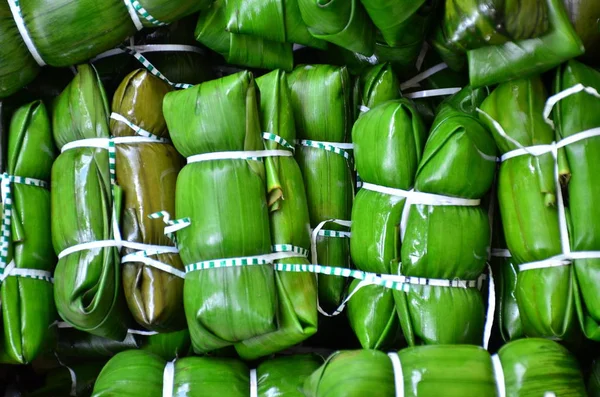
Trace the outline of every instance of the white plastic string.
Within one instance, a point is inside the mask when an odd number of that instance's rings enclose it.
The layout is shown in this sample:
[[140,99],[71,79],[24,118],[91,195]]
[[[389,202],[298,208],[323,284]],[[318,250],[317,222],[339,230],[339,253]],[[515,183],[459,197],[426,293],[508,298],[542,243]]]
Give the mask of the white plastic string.
[[400,88],[403,90],[414,87],[418,87],[420,82],[437,73],[448,68],[447,63],[440,63],[416,75],[410,79],[401,84]]
[[492,257],[507,258],[511,258],[512,256],[509,250],[507,249],[492,249],[491,254]]
[[250,372],[250,397],[258,397],[258,390],[257,373],[256,369],[251,369]]
[[463,88],[457,87],[453,87],[455,88],[450,88],[436,89],[419,91],[411,93],[405,94],[404,97],[411,99],[425,98],[441,96],[445,96],[452,95],[460,91]]
[[158,332],[154,331],[149,331],[132,329],[128,329],[128,334],[134,335],[147,336],[153,336],[159,334]]
[[484,327],[483,344],[483,348],[487,350],[489,347],[489,341],[490,341],[495,317],[496,303],[495,284],[491,267],[488,263],[487,268],[489,273],[488,292],[488,307],[486,313],[486,318]]
[[162,397],[173,397],[174,382],[175,368],[174,364],[175,360],[166,363],[163,373],[163,384]]
[[404,392],[404,380],[401,362],[399,356],[397,352],[391,352],[387,354],[392,363],[393,371],[394,375],[395,395],[397,397],[404,397],[405,393]]
[[255,151],[240,151],[218,152],[206,153],[187,157],[187,164],[198,162],[219,160],[232,159],[258,160],[258,159],[266,157],[273,157],[278,156],[285,157],[289,157],[293,156],[293,153],[287,150],[259,150]]
[[420,52],[416,61],[416,67],[417,71],[420,71],[426,55],[429,49],[429,48],[428,42],[424,41]]
[[0,283],[2,283],[6,278],[11,277],[22,277],[41,280],[46,281],[52,283],[54,282],[53,276],[51,272],[42,270],[34,269],[30,269],[18,268],[15,263],[13,259],[6,267],[4,271],[0,276]]
[[574,86],[564,90],[550,97],[546,102],[543,113],[546,123],[554,128],[554,123],[549,117],[552,110],[555,105],[561,100],[577,93],[584,92],[593,96],[600,99],[600,94],[595,88],[586,86],[580,83]]
[[296,51],[306,47],[306,46],[298,44],[293,44],[293,51]]
[[70,391],[69,396],[77,396],[77,378],[76,374],[73,369],[63,363],[60,359],[57,353],[55,352],[54,354],[59,364],[60,365],[66,368],[69,372],[71,379],[71,387]]
[[369,111],[370,109],[369,107],[362,105],[359,106],[359,110],[361,113],[365,113]]
[[137,253],[133,253],[124,256],[121,260],[121,263],[131,263],[140,262],[145,264],[149,266],[183,279],[185,278],[185,272],[182,271],[174,267],[153,259],[146,256],[143,256]]
[[28,50],[38,65],[42,67],[46,65],[46,64],[37,49],[32,40],[24,21],[20,7],[19,0],[8,0],[8,2],[13,18],[21,36]]
[[[57,259],[61,259],[73,253],[81,251],[99,248],[109,248],[111,247],[120,248],[124,247],[141,251],[154,251],[162,253],[178,253],[178,249],[176,247],[152,245],[134,242],[125,241],[121,239],[120,233],[115,231],[115,237],[111,240],[103,240],[79,244],[68,248],[60,252]],[[141,262],[140,258],[135,260]]]
[[[204,50],[195,46],[174,44],[149,44],[147,45],[131,45],[126,47],[129,49],[142,54],[146,53],[161,52],[191,52],[200,54],[204,54]],[[128,53],[122,48],[115,48],[104,52],[91,59],[92,62],[109,57]]]
[[496,354],[491,356],[494,373],[498,395],[498,397],[506,397],[506,392],[504,374],[501,362],[499,356]]
[[137,12],[129,0],[123,0],[131,19],[135,27],[138,31],[142,30],[144,27],[142,22]]

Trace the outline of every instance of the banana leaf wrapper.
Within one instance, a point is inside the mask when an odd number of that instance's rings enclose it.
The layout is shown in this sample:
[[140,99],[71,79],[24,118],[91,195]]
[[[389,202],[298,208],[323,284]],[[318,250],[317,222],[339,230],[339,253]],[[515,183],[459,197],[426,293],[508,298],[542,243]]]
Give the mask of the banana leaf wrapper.
[[327,41],[346,49],[369,57],[374,53],[375,35],[375,29],[363,6],[359,0],[342,1],[338,0],[323,1],[317,0],[298,0],[298,4],[302,18],[312,36],[318,39]]
[[298,4],[298,0],[257,0],[253,1],[237,0],[228,0],[226,9],[227,19],[227,31],[233,33],[259,37],[268,41],[295,43],[321,49],[327,49],[327,43],[312,36],[302,18]]
[[[505,239],[514,261],[519,264],[546,259],[561,253],[559,225],[556,204],[556,188],[554,180],[554,161],[551,153],[538,156],[518,156],[503,162],[500,167],[498,178],[498,198]],[[572,338],[576,329],[575,309],[571,266],[529,270],[518,274],[516,296],[525,335],[566,339]],[[555,140],[554,131],[543,119],[542,113],[546,99],[546,93],[539,77],[500,84],[483,103],[481,108],[501,125],[506,134],[523,146],[549,144]],[[518,147],[503,137],[485,116],[481,114],[480,119],[487,124],[502,155]]]
[[[242,361],[225,358],[191,357],[174,361],[173,395],[216,397],[221,395],[233,397],[247,397],[250,393],[250,370]],[[100,374],[94,388],[93,396],[132,395],[141,392],[150,397],[159,397],[163,395],[163,372],[166,362],[157,356],[142,351],[128,351],[119,354],[109,361]],[[310,354],[277,358],[264,362],[256,369],[258,397],[266,397],[276,395],[295,397],[303,396],[300,389],[303,382],[323,361],[317,357]]]
[[[347,69],[327,65],[299,66],[288,77],[297,135],[299,139],[344,143],[350,138],[353,113],[352,108],[352,88]],[[299,145],[296,150],[296,158],[301,170],[306,190],[311,227],[315,228],[321,222],[331,219],[350,220],[351,216],[354,187],[352,175],[353,169],[352,163],[341,155],[321,149]],[[320,265],[350,268],[350,244],[347,238],[317,237],[317,256]],[[342,302],[347,282],[345,277],[318,275],[319,301],[322,308],[330,313]],[[343,231],[348,229],[332,223],[325,224],[325,229]]]
[[543,395],[553,393],[557,396],[567,396],[578,397],[587,395],[583,378],[577,360],[566,348],[551,340],[534,338],[528,338],[511,342],[500,349],[498,353],[502,366],[507,397]]
[[16,24],[13,18],[8,2],[2,2],[0,8],[0,98],[5,98],[13,94],[27,84],[34,80],[41,69],[31,55],[21,37]]
[[226,30],[227,24],[227,17],[226,8],[229,0],[215,0],[207,11],[200,14],[195,32],[196,40],[212,50],[222,55],[228,63],[243,66],[266,69],[278,69],[291,70],[293,66],[292,43],[281,43],[254,36],[230,33]]
[[[574,251],[600,251],[600,227],[590,220],[600,216],[600,210],[593,204],[600,195],[600,187],[597,186],[600,169],[595,160],[600,154],[600,139],[590,138],[566,146],[564,150],[568,167],[564,172],[568,178],[568,187],[571,244]],[[598,299],[598,272],[600,268],[600,259],[583,259],[574,261],[575,300],[580,326],[587,338],[600,341],[600,299]],[[582,93],[568,97],[558,102],[553,112],[558,140],[589,129],[600,127],[600,100],[588,94]],[[558,92],[578,84],[600,89],[600,73],[595,70],[576,61],[570,61],[558,68],[554,86],[554,90]]]
[[[426,128],[414,107],[407,99],[387,101],[365,113],[354,125],[353,132],[354,151],[357,170],[364,181],[378,185],[407,190],[412,188],[417,169],[421,160],[426,139]],[[400,224],[406,199],[361,188],[356,197],[352,209],[351,248],[352,260],[357,268],[364,271],[382,274],[395,274],[400,258]],[[396,312],[392,290],[379,286],[364,286],[362,291],[357,292],[348,303],[348,314],[351,325],[363,348],[376,349],[385,348],[382,343],[389,343],[396,335],[400,326]],[[352,286],[356,288],[356,281]]]
[[[496,386],[489,354],[481,348],[474,346],[422,346],[403,349],[398,352],[402,368],[404,397],[433,397],[442,392],[446,396],[496,396]],[[334,396],[358,397],[368,395],[376,397],[392,397],[398,395],[395,389],[394,372],[391,359],[385,353],[375,350],[338,351],[329,357],[327,361],[305,381],[303,391],[307,397]]]
[[[70,365],[68,368],[63,366],[57,368],[50,371],[45,375],[43,386],[33,391],[24,394],[29,397],[59,397],[76,396],[81,397],[91,395],[96,379],[103,367],[104,363],[91,362],[82,364]],[[74,384],[71,371],[73,371],[76,380]]]
[[[160,211],[175,212],[175,189],[178,172],[183,166],[183,160],[172,145],[161,143],[145,143],[141,144],[117,144],[116,177],[123,191],[121,232],[124,239],[128,241],[161,246],[174,246],[174,242],[164,235],[164,224],[159,220],[150,219],[148,215]],[[146,265],[140,262],[123,263],[123,285],[128,306],[136,322],[147,329],[163,332],[180,330],[186,326],[183,308],[183,280],[174,275]],[[128,75],[117,90],[113,98],[113,111],[121,115],[134,124],[159,137],[168,138],[168,133],[162,110],[162,101],[165,95],[172,90],[169,85],[145,70],[140,69]],[[157,260],[183,272],[184,268],[178,254],[164,253],[152,257]],[[135,135],[135,131],[125,124],[116,120],[111,120],[110,125],[112,135],[116,137]],[[123,249],[123,256],[136,250]]]
[[[113,211],[120,212],[121,192],[118,186],[111,186],[109,171],[109,158],[107,150],[94,148],[74,148],[59,155],[52,168],[51,203],[53,213],[62,215],[52,218],[52,243],[57,254],[70,247],[83,243],[113,239]],[[126,304],[121,281],[121,267],[118,249],[111,247],[104,247],[75,252],[60,259],[55,271],[54,299],[59,315],[66,321],[81,330],[100,336],[118,340],[124,339],[131,320]],[[109,108],[103,88],[94,69],[88,65],[78,66],[78,74],[56,101],[53,110],[53,131],[56,145],[61,148],[68,142],[90,138],[106,138],[110,136],[108,119]]]
[[384,63],[368,68],[361,73],[355,80],[354,97],[354,110],[356,113],[355,119],[362,111],[361,107],[366,107],[370,109],[384,102],[400,98],[401,95],[400,84],[398,77],[389,63]]
[[587,384],[587,390],[588,396],[592,397],[596,397],[600,396],[600,361],[595,360],[591,367],[589,376]]
[[523,40],[509,41],[503,44],[484,47],[468,51],[468,66],[471,85],[477,87],[496,84],[509,80],[534,75],[550,70],[561,63],[584,53],[584,48],[581,41],[570,22],[561,0],[546,0],[547,4],[549,28],[546,33],[538,37]]
[[600,3],[592,0],[563,0],[563,3],[575,30],[582,42],[586,51],[582,58],[587,63],[598,66],[600,59],[599,55],[600,47]]
[[[51,345],[55,336],[49,329],[56,318],[56,310],[53,303],[53,285],[48,281],[31,278],[8,276],[0,286],[2,318],[2,338],[0,342],[0,363],[25,364],[30,362]],[[16,268],[42,270],[52,272],[57,260],[49,237],[50,231],[50,190],[34,186],[11,183],[12,207],[11,231],[8,262],[13,260]],[[8,163],[7,172],[11,175],[49,181],[55,153],[49,116],[43,103],[36,101],[17,109],[11,121],[8,140]]]
[[383,40],[379,41],[377,45],[388,46],[391,48],[403,48],[407,53],[405,55],[410,59],[416,58],[429,29],[436,6],[437,0],[432,1],[424,0],[403,0],[399,1],[385,0],[361,0],[361,2],[374,24],[381,33]]
[[100,337],[73,329],[60,329],[56,352],[61,357],[77,360],[89,361],[91,359],[109,358],[123,351],[137,349],[151,353],[161,357],[166,360],[171,360],[177,357],[185,356],[189,354],[191,345],[189,331],[184,330],[167,333],[160,333],[152,335],[141,335],[128,332],[125,338],[120,341]]
[[[401,264],[393,274],[439,279],[476,280],[484,269],[490,242],[490,229],[487,212],[482,207],[438,206],[415,204],[409,209],[406,225],[406,230],[401,249]],[[415,191],[480,200],[490,188],[494,178],[496,149],[492,136],[476,117],[461,110],[461,104],[470,97],[477,95],[468,87],[447,100],[438,114],[430,133],[415,179]],[[394,291],[403,332],[409,345],[413,345],[419,341],[428,344],[480,344],[484,320],[484,302],[480,291],[476,288],[462,288],[410,285],[408,292]]]

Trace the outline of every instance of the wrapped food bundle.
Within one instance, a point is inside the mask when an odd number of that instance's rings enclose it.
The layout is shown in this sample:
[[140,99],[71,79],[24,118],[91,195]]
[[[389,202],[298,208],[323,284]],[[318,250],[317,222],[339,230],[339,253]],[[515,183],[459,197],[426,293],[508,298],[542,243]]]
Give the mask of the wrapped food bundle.
[[170,93],[165,97],[164,112],[176,149],[189,160],[177,180],[176,217],[188,220],[177,233],[178,246],[187,271],[184,287],[184,307],[195,353],[202,353],[233,345],[241,357],[248,359],[264,356],[301,342],[316,331],[316,281],[314,275],[275,272],[273,264],[278,268],[305,263],[310,248],[308,208],[301,174],[292,156],[295,130],[285,75],[278,71],[262,77],[258,82],[263,93],[259,104],[257,87],[251,72],[243,72],[205,83],[184,91]]
[[508,80],[544,72],[569,59],[583,54],[584,48],[571,23],[561,0],[534,0],[525,2],[481,0],[445,0],[446,6],[441,24],[436,31],[434,45],[448,64],[454,68],[460,68],[464,62],[462,54],[467,53],[470,84],[476,87],[500,83]]
[[43,103],[36,101],[17,109],[13,115],[8,133],[7,168],[1,177],[3,210],[0,267],[0,285],[3,336],[0,340],[0,362],[18,364],[29,363],[52,345],[55,336],[50,326],[57,319],[53,301],[52,272],[56,263],[56,259],[49,236],[50,232],[50,200],[49,181],[55,153],[49,116]]
[[354,102],[355,106],[354,111],[360,114],[365,112],[379,104],[387,101],[397,99],[401,96],[400,83],[397,76],[390,63],[383,63],[366,69],[356,78],[354,88]]
[[59,67],[77,64],[117,45],[137,30],[147,27],[160,26],[174,21],[208,6],[210,2],[206,0],[195,2],[179,0],[148,0],[140,2],[132,0],[110,0],[101,4],[88,0],[11,0],[0,6],[0,43],[2,43],[0,55],[1,62],[0,75],[0,97],[5,97],[15,92],[34,78],[40,66],[49,65]]
[[93,396],[133,396],[142,393],[150,397],[173,396],[183,395],[191,397],[195,396],[214,397],[222,396],[235,397],[255,396],[259,397],[280,396],[299,397],[304,396],[300,390],[304,380],[324,361],[317,356],[309,355],[283,356],[265,361],[255,369],[250,369],[241,361],[235,359],[208,357],[192,357],[180,359],[173,362],[167,362],[159,357],[143,351],[127,351],[118,354],[108,362],[101,372],[94,387]]
[[[278,42],[261,37],[235,33],[227,28],[228,24],[228,16],[227,12],[228,4],[235,0],[215,0],[207,11],[200,13],[195,33],[196,39],[205,46],[222,55],[230,64],[267,69],[275,69],[279,68],[289,70],[293,69],[293,56],[291,43]],[[260,19],[260,23],[265,23],[265,19]]]
[[[296,150],[296,158],[300,167],[306,189],[312,234],[312,263],[321,265],[348,268],[350,264],[349,239],[350,235],[348,231],[354,192],[351,156],[348,150],[352,146],[346,143],[350,138],[353,117],[352,102],[352,88],[347,69],[326,65],[298,66],[288,77],[299,144]],[[325,275],[319,275],[319,305],[326,312],[332,312],[341,304],[345,293],[346,281],[344,277]]]
[[423,397],[436,396],[442,392],[447,396],[539,396],[552,394],[558,396],[585,396],[585,386],[576,359],[563,347],[553,341],[541,339],[524,339],[506,344],[493,358],[482,348],[471,346],[454,346],[450,345],[410,347],[388,355],[376,350],[347,351],[335,353],[316,371],[305,380],[303,391],[307,397],[342,395],[349,397],[369,395],[380,397],[407,396]]

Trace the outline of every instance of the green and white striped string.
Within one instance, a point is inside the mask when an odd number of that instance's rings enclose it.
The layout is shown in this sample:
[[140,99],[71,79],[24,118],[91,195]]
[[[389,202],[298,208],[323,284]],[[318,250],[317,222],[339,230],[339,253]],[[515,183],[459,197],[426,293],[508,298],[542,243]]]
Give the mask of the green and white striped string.
[[13,276],[23,277],[37,279],[52,282],[53,280],[50,272],[41,270],[16,268],[14,262],[8,263],[9,249],[12,238],[12,223],[13,201],[11,185],[14,183],[48,189],[48,183],[42,180],[32,178],[16,176],[4,173],[1,175],[0,188],[0,193],[2,197],[3,209],[3,214],[2,223],[0,229],[1,236],[0,245],[0,281],[3,281],[6,277]]
[[273,141],[288,149],[292,150],[290,151],[295,151],[295,147],[286,140],[280,136],[273,133],[270,133],[266,132],[262,134],[263,138],[263,139]]
[[191,221],[189,217],[181,218],[182,219],[171,220],[169,212],[165,211],[160,211],[155,213],[148,215],[149,218],[154,219],[161,219],[162,217],[163,222],[167,225],[164,230],[164,234],[169,238],[177,245],[177,241],[176,237],[175,232],[191,225]]
[[301,146],[316,148],[328,151],[342,156],[348,160],[351,160],[352,158],[350,154],[347,150],[352,150],[353,147],[352,144],[342,143],[336,143],[319,141],[309,140],[298,140],[297,144]]
[[123,116],[117,113],[113,112],[110,116],[111,119],[118,121],[123,123],[132,129],[137,135],[148,138],[154,139],[161,142],[166,143],[170,143],[170,140],[159,136],[154,134],[131,122]]
[[272,247],[274,251],[273,253],[246,257],[227,258],[203,261],[187,265],[185,268],[187,273],[202,270],[222,268],[262,265],[271,265],[277,260],[289,258],[306,257],[308,256],[308,251],[302,248],[287,244],[280,244]]
[[164,81],[175,88],[184,89],[189,88],[193,86],[192,84],[180,83],[173,83],[165,76],[145,57],[140,53],[129,47],[123,45],[118,48],[131,55],[143,65],[150,73]]
[[160,21],[152,16],[140,3],[138,0],[128,0],[131,5],[139,15],[140,15],[149,22],[156,26],[164,26],[168,25],[168,23]]
[[351,232],[338,231],[332,230],[318,230],[320,231],[316,234],[319,236],[323,237],[342,238],[350,238],[351,236]]

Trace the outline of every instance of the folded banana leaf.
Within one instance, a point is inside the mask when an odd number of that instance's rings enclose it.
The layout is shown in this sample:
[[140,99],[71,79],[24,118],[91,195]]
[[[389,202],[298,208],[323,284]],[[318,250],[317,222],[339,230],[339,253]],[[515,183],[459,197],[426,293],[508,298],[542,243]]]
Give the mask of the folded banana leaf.
[[[584,48],[581,41],[570,22],[561,0],[545,0],[547,6],[548,30],[541,36],[523,40],[509,41],[503,44],[487,46],[467,51],[468,58],[470,82],[472,86],[478,87],[500,83],[509,80],[537,74],[547,71],[567,60],[578,56],[584,53]],[[524,16],[529,21],[530,13]],[[528,21],[524,26],[528,26]]]
[[[367,112],[355,123],[352,134],[357,170],[363,181],[386,187],[409,190],[413,187],[415,175],[423,154],[423,149],[426,139],[426,129],[418,113],[407,99],[384,102]],[[369,272],[385,274],[393,274],[396,270],[400,255],[400,223],[406,199],[362,188],[357,194],[352,210],[352,225],[351,252],[353,262],[358,269]],[[352,327],[363,348],[372,349],[380,349],[388,347],[395,337],[400,327],[396,311],[392,290],[372,285],[366,286],[354,294],[348,305],[348,316]],[[358,281],[352,283],[351,291],[358,286]]]
[[316,371],[305,380],[303,391],[307,397],[335,396],[356,397],[369,395],[375,397],[392,397],[400,395],[407,397],[433,397],[442,394],[446,396],[496,396],[496,386],[490,356],[484,349],[474,346],[422,346],[403,349],[398,352],[403,378],[401,385],[403,392],[395,389],[395,375],[391,359],[385,353],[375,350],[344,351],[335,353]]
[[[525,155],[512,158],[501,164],[498,179],[498,198],[505,239],[514,261],[519,264],[543,260],[561,253],[561,248],[558,215],[556,207],[556,188],[554,180],[554,162],[551,152],[540,156]],[[551,267],[520,272],[517,277],[516,297],[525,335],[572,340],[577,327],[573,292],[571,266]],[[542,113],[547,96],[540,77],[534,77],[500,84],[482,104],[481,109],[498,122],[508,136],[524,147],[552,143],[555,139],[553,129],[544,121]],[[480,118],[492,132],[501,154],[517,149],[516,145],[501,135],[483,113]]]
[[318,39],[327,41],[346,49],[369,57],[374,53],[375,35],[375,29],[370,19],[359,0],[331,0],[327,1],[319,0],[298,0],[298,4],[302,18],[312,36]]
[[501,363],[507,397],[528,396],[540,396],[547,395],[581,397],[587,395],[583,378],[577,360],[566,348],[555,342],[547,339],[528,338],[511,342],[502,347],[498,353]]
[[[121,201],[121,191],[117,185],[111,186],[109,174],[109,158],[107,149],[81,147],[67,150],[58,157],[52,168],[52,213],[61,215],[52,218],[52,243],[57,254],[68,248],[83,243],[113,239],[113,219],[118,213]],[[63,319],[78,329],[97,335],[117,340],[124,340],[131,321],[125,301],[121,281],[121,268],[118,249],[111,247],[85,249],[60,258],[55,273],[54,298],[58,312]],[[69,142],[91,138],[106,138],[110,136],[108,119],[109,108],[103,88],[93,67],[86,65],[80,65],[76,76],[55,102],[52,117],[55,143],[60,149]]]
[[[174,361],[172,395],[215,397],[221,396],[236,397],[247,397],[250,393],[250,369],[242,362],[236,359],[199,357],[190,357]],[[120,395],[125,396],[142,394],[152,397],[163,397],[163,374],[166,362],[159,357],[142,351],[127,351],[118,354],[106,364],[99,376],[94,388],[93,397]],[[311,355],[300,355],[276,358],[264,362],[256,369],[257,397],[281,396],[302,397],[300,390],[303,381],[323,362],[319,357]]]
[[[590,220],[600,216],[600,209],[593,204],[600,195],[598,183],[600,176],[600,169],[595,160],[600,154],[600,140],[595,137],[567,145],[565,151],[568,168],[563,171],[564,178],[568,179],[568,184],[571,246],[574,251],[600,251],[600,227]],[[600,300],[598,296],[598,272],[600,268],[600,259],[583,259],[574,261],[575,300],[580,326],[587,338],[600,341]],[[562,139],[590,129],[600,127],[600,100],[586,93],[580,93],[565,98],[558,102],[553,112],[558,139]],[[570,61],[559,67],[553,88],[557,93],[578,84],[582,84],[600,90],[600,72],[576,61]]]
[[[401,247],[401,261],[391,274],[438,279],[476,280],[484,270],[490,243],[490,229],[487,212],[482,206],[438,206],[415,204],[410,207],[405,226],[406,230]],[[481,199],[491,187],[496,167],[496,148],[491,135],[474,114],[464,111],[465,104],[480,98],[480,94],[467,87],[446,101],[437,115],[427,141],[415,178],[415,191],[468,199]],[[484,320],[484,305],[481,293],[477,288],[459,288],[423,285],[410,285],[407,291],[394,291],[403,333],[410,346],[420,342],[430,344],[481,343]]]
[[1,2],[0,8],[0,98],[8,97],[33,80],[39,72],[40,68],[29,52],[19,33],[17,26],[13,18],[8,2]]
[[595,360],[592,365],[587,385],[587,392],[589,397],[600,397],[600,361]]
[[255,36],[231,33],[227,29],[227,15],[226,10],[228,2],[234,0],[215,0],[207,11],[200,14],[195,32],[196,40],[212,50],[222,55],[228,63],[243,66],[267,69],[275,69],[279,68],[289,70],[293,69],[293,55],[291,43],[282,43],[265,39]]
[[[146,143],[142,144],[117,144],[116,170],[117,181],[123,192],[121,232],[124,240],[128,241],[161,246],[174,246],[174,242],[164,235],[164,223],[160,220],[149,219],[148,215],[160,211],[166,211],[173,215],[175,207],[175,187],[178,173],[183,166],[183,160],[172,145],[163,143]],[[167,332],[183,329],[186,325],[183,309],[183,280],[177,276],[139,262],[123,263],[123,285],[128,306],[134,318],[141,326],[154,331]],[[168,133],[162,110],[162,102],[165,95],[173,89],[169,85],[145,70],[138,69],[127,76],[117,90],[113,98],[112,110],[134,124],[159,137],[168,138]],[[184,268],[178,254],[164,253],[150,257],[183,272]],[[110,127],[113,137],[135,136],[136,132],[122,121],[111,120]],[[123,256],[136,250],[123,249]]]
[[44,377],[43,382],[43,386],[25,394],[28,397],[62,397],[73,396],[82,397],[91,395],[95,381],[103,367],[104,363],[100,362],[91,362],[59,367],[48,372]]
[[401,96],[400,83],[397,76],[392,67],[388,62],[365,69],[355,80],[354,93],[354,110],[357,114],[356,119],[361,112],[368,111],[362,107],[372,108],[386,101],[397,99]]
[[383,46],[387,45],[391,48],[402,48],[405,52],[405,56],[409,59],[414,59],[418,54],[425,38],[429,30],[435,11],[437,0],[403,0],[399,1],[385,0],[360,0],[369,16],[381,33],[383,40],[377,44]]
[[600,3],[594,0],[563,0],[563,3],[577,34],[580,38],[585,48],[585,53],[582,57],[585,61],[597,66],[600,60]]
[[[55,335],[49,328],[56,318],[56,311],[53,301],[53,287],[51,281],[21,276],[9,276],[2,283],[0,288],[2,319],[1,327],[3,336],[0,340],[0,362],[6,363],[23,364],[29,363],[41,353],[52,345]],[[16,183],[11,183],[12,206],[11,229],[8,262],[13,261],[17,269],[32,269],[52,272],[56,263],[56,259],[50,239],[50,191],[46,188]],[[12,118],[8,139],[8,162],[7,171],[9,175],[32,178],[49,182],[55,153],[49,116],[43,103],[36,101],[17,109]]]
[[298,0],[260,0],[256,1],[238,0],[228,0],[226,9],[227,19],[227,31],[233,33],[259,37],[263,39],[278,42],[295,43],[321,49],[327,49],[327,43],[312,36],[301,17]]
[[167,333],[160,333],[152,335],[141,335],[132,331],[128,332],[125,338],[120,341],[100,337],[73,329],[60,329],[56,352],[62,358],[68,358],[74,360],[86,360],[111,357],[120,352],[133,349],[138,349],[143,350],[161,357],[166,360],[171,360],[175,358],[188,355],[190,351],[190,336],[188,330],[184,330]]
[[[298,139],[307,140],[343,143],[350,139],[352,121],[353,121],[351,80],[345,67],[340,68],[327,65],[299,66],[288,76],[297,135]],[[332,219],[350,220],[354,190],[354,186],[352,178],[353,166],[350,160],[339,154],[319,148],[307,146],[298,146],[296,150],[296,158],[302,172],[307,196],[311,227],[315,229],[321,222]],[[320,236],[317,239],[317,252],[318,264],[341,267],[350,267],[349,238]],[[318,280],[320,306],[327,312],[333,312],[343,300],[346,283],[345,277],[319,275]],[[327,223],[322,230],[347,231],[346,227],[331,223]]]

